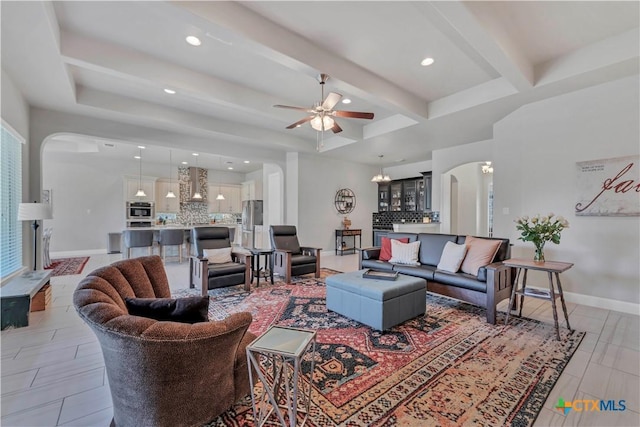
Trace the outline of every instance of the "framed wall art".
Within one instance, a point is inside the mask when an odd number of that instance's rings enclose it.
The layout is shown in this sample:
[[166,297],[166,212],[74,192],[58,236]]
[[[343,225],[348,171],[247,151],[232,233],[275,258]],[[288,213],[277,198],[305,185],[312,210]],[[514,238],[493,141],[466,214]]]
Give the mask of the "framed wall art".
[[575,206],[575,215],[580,216],[640,216],[640,155],[632,155],[623,157],[577,162],[577,179],[578,201]]

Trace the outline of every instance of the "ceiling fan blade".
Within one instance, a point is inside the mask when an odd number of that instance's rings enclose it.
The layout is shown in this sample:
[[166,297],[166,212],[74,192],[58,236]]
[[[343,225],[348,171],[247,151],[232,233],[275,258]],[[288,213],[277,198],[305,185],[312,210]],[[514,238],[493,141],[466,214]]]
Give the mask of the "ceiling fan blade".
[[286,129],[292,129],[297,127],[307,122],[308,122],[316,116],[312,115],[298,121],[286,127]]
[[332,130],[334,134],[341,132],[342,132],[342,128],[340,127],[336,121],[334,121],[334,126],[330,129]]
[[282,105],[273,105],[273,107],[278,108],[292,109],[296,110],[305,111],[311,112],[309,108],[305,107],[301,107]]
[[367,119],[373,119],[374,117],[374,113],[364,112],[342,111],[333,111],[334,115],[338,117],[352,118]]
[[332,92],[330,93],[329,93],[325,99],[322,104],[323,109],[327,110],[331,110],[340,100],[342,97],[342,95],[338,93]]

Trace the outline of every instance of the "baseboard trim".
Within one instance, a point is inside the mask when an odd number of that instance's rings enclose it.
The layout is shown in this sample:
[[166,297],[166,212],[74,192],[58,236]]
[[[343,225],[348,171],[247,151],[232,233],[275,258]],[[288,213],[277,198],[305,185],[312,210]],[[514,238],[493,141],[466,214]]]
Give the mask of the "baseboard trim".
[[61,251],[51,252],[50,255],[51,259],[60,258],[83,256],[100,255],[107,254],[107,248],[103,248],[101,249],[80,250],[72,251]]
[[[565,301],[577,304],[626,313],[636,315],[640,315],[640,304],[636,304],[624,301],[617,300],[570,292],[564,292]],[[548,291],[548,288],[530,286],[534,288]]]

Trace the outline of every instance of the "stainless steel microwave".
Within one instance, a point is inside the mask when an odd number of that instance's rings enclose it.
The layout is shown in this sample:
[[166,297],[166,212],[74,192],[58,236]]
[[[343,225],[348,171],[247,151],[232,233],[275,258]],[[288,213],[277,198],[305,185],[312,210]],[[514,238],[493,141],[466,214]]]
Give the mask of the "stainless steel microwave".
[[155,215],[154,202],[126,202],[126,213],[128,219],[152,219]]

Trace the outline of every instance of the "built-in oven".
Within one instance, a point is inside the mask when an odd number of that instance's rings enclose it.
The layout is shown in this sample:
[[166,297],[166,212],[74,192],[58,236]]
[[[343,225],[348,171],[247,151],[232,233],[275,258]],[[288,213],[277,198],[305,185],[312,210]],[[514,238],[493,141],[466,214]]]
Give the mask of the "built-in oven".
[[126,211],[127,219],[132,220],[147,220],[151,221],[155,215],[154,202],[126,202]]
[[131,220],[132,221],[127,221],[127,227],[129,228],[133,228],[148,227],[146,228],[152,227],[152,223],[151,221]]

